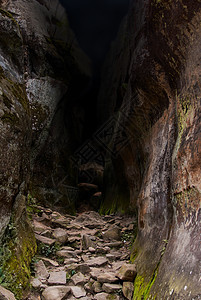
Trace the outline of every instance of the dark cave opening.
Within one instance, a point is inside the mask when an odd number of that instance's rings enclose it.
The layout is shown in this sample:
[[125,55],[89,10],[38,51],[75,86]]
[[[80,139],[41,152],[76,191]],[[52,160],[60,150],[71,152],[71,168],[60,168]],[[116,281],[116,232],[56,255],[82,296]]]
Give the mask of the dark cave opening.
[[92,78],[88,85],[78,100],[79,104],[84,109],[85,115],[84,131],[83,133],[82,142],[89,138],[97,128],[97,99],[99,91],[101,79],[101,70],[108,52],[109,52],[111,42],[115,39],[121,22],[128,10],[129,0],[59,0],[66,10],[71,28],[74,32],[79,44],[82,49],[91,60],[92,68]]

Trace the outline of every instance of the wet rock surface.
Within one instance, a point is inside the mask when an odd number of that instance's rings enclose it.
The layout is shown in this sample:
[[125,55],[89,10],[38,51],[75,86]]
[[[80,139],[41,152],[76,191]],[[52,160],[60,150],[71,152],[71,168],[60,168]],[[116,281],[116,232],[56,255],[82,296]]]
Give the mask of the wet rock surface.
[[[113,216],[101,216],[97,213],[93,211],[85,212],[74,217],[60,214],[50,210],[47,217],[45,213],[45,208],[40,207],[40,212],[33,214],[33,225],[37,240],[39,254],[35,257],[34,272],[31,282],[32,287],[32,291],[26,299],[31,300],[33,295],[37,295],[38,299],[50,300],[69,299],[130,299],[133,291],[131,285],[136,275],[136,267],[129,262],[130,245],[131,241],[127,238],[133,234],[133,228],[136,221],[133,217],[112,215]],[[57,236],[62,236],[65,232],[66,242],[54,240],[54,244],[48,242],[55,236],[55,231]],[[115,227],[115,235],[105,235],[104,233],[111,228],[111,223],[119,223]],[[118,238],[121,241],[116,241],[116,229],[118,229]],[[37,237],[43,236],[43,240]],[[62,219],[62,223],[57,221]],[[74,237],[73,241],[69,237]],[[127,233],[125,236],[125,228]],[[46,241],[46,234],[48,237]]]

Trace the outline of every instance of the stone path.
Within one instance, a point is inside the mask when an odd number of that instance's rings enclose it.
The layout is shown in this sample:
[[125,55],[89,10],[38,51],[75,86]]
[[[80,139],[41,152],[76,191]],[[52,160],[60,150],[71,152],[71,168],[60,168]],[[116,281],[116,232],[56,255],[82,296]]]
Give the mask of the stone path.
[[135,219],[114,215],[101,216],[97,213],[93,211],[85,212],[76,216],[64,215],[38,206],[36,209],[37,213],[33,214],[33,222],[35,234],[38,244],[38,249],[39,253],[35,259],[33,267],[33,276],[31,281],[32,289],[30,295],[25,299],[30,300],[51,300],[74,299],[86,300],[89,299],[99,300],[114,299],[132,299],[134,277],[136,276],[136,272],[135,265],[129,264],[129,250],[130,238],[133,233]]

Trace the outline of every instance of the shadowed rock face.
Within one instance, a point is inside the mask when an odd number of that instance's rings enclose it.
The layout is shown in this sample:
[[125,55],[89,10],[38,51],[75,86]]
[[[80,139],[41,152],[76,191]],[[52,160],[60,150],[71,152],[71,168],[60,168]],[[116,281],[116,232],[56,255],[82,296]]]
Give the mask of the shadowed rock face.
[[[72,150],[73,144],[79,141],[81,128],[80,121],[83,117],[83,111],[78,107],[77,100],[80,93],[90,76],[90,70],[89,61],[77,46],[75,39],[69,27],[65,12],[58,2],[42,1],[1,1],[0,16],[1,28],[0,41],[1,45],[0,54],[0,95],[1,99],[0,110],[1,122],[0,120],[1,132],[0,142],[1,148],[1,156],[0,225],[0,235],[8,223],[15,198],[19,191],[19,187],[23,182],[27,182],[30,176],[29,169],[33,171],[31,190],[37,194],[41,195],[43,201],[58,199],[65,195],[65,191],[58,191],[58,182],[69,183],[71,174],[67,173],[65,158]],[[77,128],[72,124],[77,123]]]
[[106,186],[106,197],[102,209],[111,207],[111,202],[121,209],[122,199],[118,198],[119,192],[119,176],[126,178],[130,191],[130,195],[127,199],[130,203],[130,209],[138,206],[138,234],[132,249],[133,260],[137,263],[138,274],[134,286],[134,299],[146,298],[150,294],[152,299],[192,299],[200,294],[199,283],[199,248],[198,244],[200,227],[200,206],[201,194],[200,177],[201,149],[200,98],[201,94],[200,87],[201,31],[200,27],[201,13],[201,1],[193,1],[178,2],[172,1],[150,1],[133,1],[127,19],[123,25],[103,71],[103,82],[99,100],[100,121],[104,121],[112,115],[116,117],[119,110],[117,127],[124,128],[128,136],[128,142],[119,153],[118,159],[112,157],[106,169],[105,178],[109,178],[110,185]]
[[[67,178],[67,168],[65,158],[72,150],[73,146],[80,138],[82,111],[78,114],[72,112],[78,110],[77,99],[83,88],[87,83],[90,76],[90,65],[88,60],[79,48],[69,27],[65,12],[58,1],[26,1],[20,0],[18,1],[0,1],[0,239],[4,234],[6,228],[6,235],[3,240],[5,247],[10,247],[11,258],[5,258],[0,264],[9,286],[22,287],[16,292],[20,298],[21,289],[28,283],[29,273],[28,268],[35,251],[35,245],[32,231],[27,222],[25,204],[28,187],[34,193],[41,196],[42,201],[59,199],[63,196],[65,202],[66,198],[65,190],[58,190],[57,182],[65,184],[73,179],[73,174],[71,179]],[[15,244],[16,236],[21,243]],[[74,122],[79,126],[73,127]]]

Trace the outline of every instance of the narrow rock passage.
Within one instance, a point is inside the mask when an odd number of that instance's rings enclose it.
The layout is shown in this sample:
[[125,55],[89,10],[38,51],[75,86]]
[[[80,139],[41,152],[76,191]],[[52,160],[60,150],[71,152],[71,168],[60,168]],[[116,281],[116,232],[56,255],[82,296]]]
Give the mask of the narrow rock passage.
[[96,300],[113,299],[132,299],[133,287],[133,282],[136,275],[135,265],[129,263],[131,237],[133,234],[136,220],[132,217],[115,215],[100,216],[97,212],[93,211],[85,212],[76,216],[66,215],[39,206],[35,206],[32,218],[35,234],[38,245],[38,255],[34,258],[33,269],[33,276],[31,282],[32,287],[30,295],[26,299],[32,300],[41,299],[50,300],[73,299],[79,299],[83,300],[92,299]]

